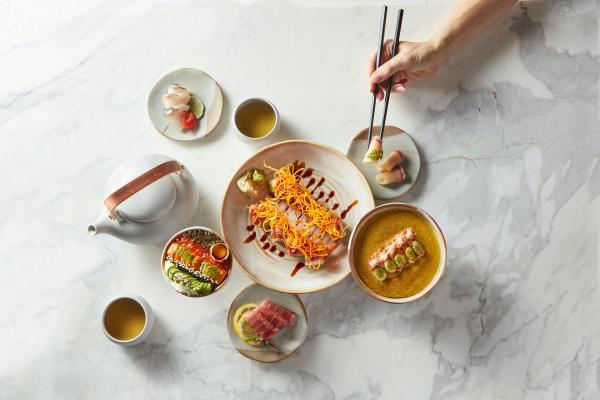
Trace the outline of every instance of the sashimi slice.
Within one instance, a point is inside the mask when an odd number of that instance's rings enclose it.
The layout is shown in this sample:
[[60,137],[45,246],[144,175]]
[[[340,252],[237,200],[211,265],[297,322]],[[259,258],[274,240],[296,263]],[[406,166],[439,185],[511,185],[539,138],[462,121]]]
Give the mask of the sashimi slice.
[[171,94],[163,95],[162,98],[163,104],[166,109],[171,108],[179,104],[186,104],[186,105],[190,102],[191,98],[191,96],[187,91],[186,93],[180,94]]
[[180,85],[176,84],[170,84],[168,88],[168,94],[174,94],[178,95],[189,94],[189,91],[184,87]]
[[259,310],[260,306],[254,310],[247,313],[244,317],[246,322],[257,334],[262,340],[268,340],[272,338],[279,330],[263,316]]
[[264,308],[264,312],[269,313],[275,315],[280,318],[284,321],[286,327],[294,325],[296,317],[296,314],[292,311],[278,304],[273,302],[268,299],[265,299],[258,308]]
[[163,110],[163,114],[166,120],[174,127],[179,131],[183,131],[182,114],[190,109],[189,105],[183,104],[179,104],[171,108]]
[[296,314],[292,311],[273,302],[266,298],[258,307],[245,315],[245,321],[256,331],[258,336],[263,340],[268,340],[275,336],[279,331],[295,324]]

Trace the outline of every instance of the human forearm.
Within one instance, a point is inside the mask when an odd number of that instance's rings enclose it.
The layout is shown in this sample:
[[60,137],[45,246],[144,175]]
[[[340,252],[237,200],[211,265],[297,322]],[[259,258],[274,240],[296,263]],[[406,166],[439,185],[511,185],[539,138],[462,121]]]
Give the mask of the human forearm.
[[462,48],[470,40],[490,26],[513,6],[518,0],[458,0],[458,4],[440,28],[430,39],[423,42],[400,42],[397,54],[392,57],[392,40],[387,41],[383,49],[383,64],[376,69],[376,52],[371,58],[369,69],[369,76],[370,90],[375,93],[379,100],[384,99],[384,85],[380,85],[392,76],[392,92],[404,91],[409,82],[430,77],[447,61],[450,56]]
[[471,39],[479,34],[495,22],[501,16],[509,10],[518,0],[459,0],[459,2],[445,22],[432,37],[431,41],[441,54],[446,59],[466,45]]

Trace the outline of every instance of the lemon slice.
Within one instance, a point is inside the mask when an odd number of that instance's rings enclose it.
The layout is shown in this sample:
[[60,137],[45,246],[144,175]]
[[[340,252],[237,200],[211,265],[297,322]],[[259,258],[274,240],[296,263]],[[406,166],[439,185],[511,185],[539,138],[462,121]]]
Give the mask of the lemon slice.
[[259,345],[262,341],[258,337],[256,333],[252,327],[247,324],[244,319],[244,315],[258,307],[258,305],[254,303],[249,303],[241,306],[237,309],[234,315],[233,322],[233,326],[236,333],[244,342],[250,345]]

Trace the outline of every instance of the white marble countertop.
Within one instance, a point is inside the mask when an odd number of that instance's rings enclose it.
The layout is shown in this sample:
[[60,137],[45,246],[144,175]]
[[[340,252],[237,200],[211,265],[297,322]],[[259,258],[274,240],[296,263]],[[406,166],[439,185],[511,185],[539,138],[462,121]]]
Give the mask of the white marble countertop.
[[[449,250],[447,273],[432,295],[411,305],[393,306],[370,299],[349,278],[322,292],[303,296],[310,318],[309,337],[300,351],[277,365],[265,365],[247,360],[232,349],[224,324],[228,302],[250,282],[237,267],[221,293],[202,300],[181,297],[165,284],[159,270],[160,248],[132,246],[111,237],[87,237],[86,226],[100,210],[103,183],[115,166],[130,156],[144,152],[160,152],[181,160],[193,171],[201,186],[201,204],[191,223],[217,228],[220,200],[230,175],[254,149],[236,141],[230,120],[233,106],[249,96],[265,96],[278,105],[285,124],[280,138],[314,139],[344,150],[351,136],[368,123],[369,100],[364,65],[376,42],[379,10],[374,1],[300,2],[275,1],[98,1],[16,2],[5,0],[0,1],[0,219],[0,255],[5,265],[0,270],[0,399],[134,398],[261,399],[598,399],[600,376],[599,226],[600,222],[598,2],[589,0],[526,3],[459,55],[433,79],[413,85],[406,94],[393,96],[387,121],[410,132],[422,150],[422,174],[415,188],[401,200],[419,205],[436,217],[446,234]],[[184,65],[208,71],[221,83],[226,101],[222,123],[208,139],[193,144],[174,143],[153,131],[146,114],[146,96],[157,78]],[[100,330],[100,314],[107,299],[130,291],[149,300],[158,319],[148,342],[129,350],[108,342]],[[425,40],[453,1],[405,4],[404,40]]]

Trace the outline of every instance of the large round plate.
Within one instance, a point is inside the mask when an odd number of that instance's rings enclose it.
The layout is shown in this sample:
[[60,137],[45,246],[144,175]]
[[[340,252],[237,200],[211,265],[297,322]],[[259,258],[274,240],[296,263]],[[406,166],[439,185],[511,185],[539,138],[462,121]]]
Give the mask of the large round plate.
[[[382,186],[375,181],[375,176],[377,172],[376,164],[366,164],[362,162],[367,149],[367,144],[368,128],[362,129],[352,140],[348,148],[346,153],[348,157],[366,177],[374,197],[380,200],[387,200],[396,198],[408,192],[414,185],[419,175],[421,163],[418,149],[412,138],[406,132],[399,128],[394,126],[386,126],[384,134],[383,144],[384,158],[395,148],[400,149],[404,155],[405,159],[402,165],[406,174],[406,179],[402,182],[386,186]],[[373,126],[373,134],[379,134],[380,126]]]
[[[261,286],[257,284],[253,284],[242,290],[231,303],[228,313],[227,322],[227,329],[229,337],[235,349],[243,355],[251,359],[262,362],[274,362],[279,361],[289,356],[299,348],[306,339],[308,331],[308,318],[304,305],[301,300],[297,295],[284,293],[272,290]],[[233,324],[233,318],[237,309],[244,304],[251,303],[259,304],[266,298],[292,311],[296,314],[296,320],[294,325],[283,330],[276,335],[272,340],[276,348],[271,348],[264,346],[252,346],[242,341],[236,333]]]
[[[230,181],[223,199],[221,209],[221,223],[223,235],[230,248],[232,255],[247,275],[256,282],[264,286],[277,290],[290,293],[305,293],[317,291],[331,286],[340,281],[349,273],[348,252],[348,237],[361,216],[374,207],[374,201],[365,178],[343,154],[334,148],[308,141],[285,141],[264,148],[249,158],[235,173]],[[340,204],[338,210],[343,210],[356,199],[359,203],[349,211],[344,221],[346,235],[342,242],[327,258],[319,270],[303,268],[292,278],[291,273],[300,259],[287,256],[279,257],[279,250],[273,253],[262,249],[258,240],[254,240],[247,244],[243,243],[250,233],[245,229],[249,223],[247,206],[252,202],[236,187],[236,180],[246,171],[251,168],[264,168],[264,163],[277,169],[296,160],[303,161],[309,167],[314,169],[314,177],[326,177],[326,182],[321,188],[327,195],[332,189],[335,193],[335,202]]]
[[[221,117],[223,106],[223,96],[220,88],[216,81],[210,76],[204,72],[193,68],[184,68],[169,73],[159,80],[151,90],[148,99],[148,110],[151,123],[158,132],[171,139],[181,141],[191,141],[200,139],[209,134],[217,125]],[[195,129],[184,133],[179,131],[168,123],[163,114],[163,110],[162,95],[166,94],[169,84],[178,84],[183,86],[202,101],[205,107],[205,111],[203,117],[199,120]]]

